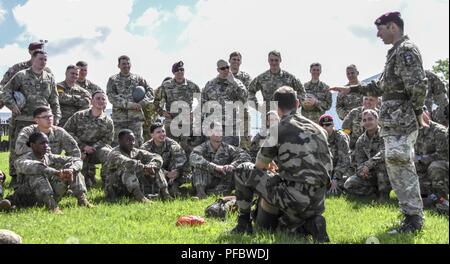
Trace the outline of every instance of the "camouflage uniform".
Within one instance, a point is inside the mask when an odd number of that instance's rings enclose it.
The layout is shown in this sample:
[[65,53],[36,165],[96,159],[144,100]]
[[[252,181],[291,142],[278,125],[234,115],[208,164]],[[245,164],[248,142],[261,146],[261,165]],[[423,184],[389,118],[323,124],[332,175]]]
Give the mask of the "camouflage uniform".
[[338,187],[343,191],[343,186],[345,181],[351,172],[351,164],[349,144],[349,140],[348,135],[338,130],[334,130],[332,134],[328,136],[328,141],[332,157],[333,165],[333,170],[331,176],[332,179],[337,179]]
[[13,95],[13,91],[19,91],[25,96],[26,102],[25,106],[21,111],[20,115],[13,114],[11,118],[10,143],[10,158],[9,162],[10,166],[10,175],[15,176],[14,161],[16,159],[15,152],[15,145],[17,137],[22,128],[34,124],[33,117],[33,111],[40,106],[50,106],[54,115],[55,115],[54,120],[55,124],[58,124],[61,114],[56,86],[54,78],[52,74],[45,71],[42,73],[41,77],[37,77],[30,69],[19,71],[3,88],[3,92],[0,96],[0,101],[3,101],[6,106],[11,109],[16,104]]
[[[46,134],[48,138],[50,150],[50,153],[58,155],[61,155],[62,151],[64,151],[66,156],[69,156],[79,158],[81,157],[81,153],[76,141],[67,131],[62,128],[57,126],[52,126],[48,134]],[[16,142],[15,150],[17,157],[27,153],[32,152],[31,148],[26,145],[30,135],[36,132],[40,132],[40,131],[37,125],[33,125],[23,128],[20,132]]]
[[222,141],[218,150],[214,151],[209,140],[194,148],[190,156],[190,162],[193,171],[192,176],[192,184],[194,188],[201,186],[205,187],[206,192],[209,193],[222,194],[226,192],[230,192],[234,187],[233,175],[231,174],[222,175],[215,171],[215,165],[231,165],[236,168],[237,167],[244,162],[250,162],[250,157],[246,152],[239,148],[228,144]]
[[262,146],[263,143],[267,136],[262,132],[258,132],[252,139],[250,148],[248,153],[250,154],[252,161],[252,162],[256,162],[256,158],[259,151]]
[[[194,93],[200,94],[200,89],[195,83],[191,81],[186,79],[182,84],[178,84],[174,78],[165,82],[156,90],[154,103],[155,107],[155,111],[162,116],[164,112],[163,105],[170,114],[170,108],[173,103],[173,108],[174,113],[171,112],[172,118],[164,118],[165,129],[168,137],[172,138],[181,145],[181,146],[186,152],[189,155],[192,149],[191,143],[193,138],[193,135],[190,136],[182,135],[178,137],[173,136],[170,129],[170,125],[173,119],[179,115],[179,109],[176,109],[179,105],[174,102],[180,101],[185,102],[190,106],[192,112],[193,110],[193,105]],[[190,133],[192,133],[192,123],[193,121],[191,117],[191,122]]]
[[[355,149],[356,142],[360,136],[364,133],[365,130],[362,124],[362,113],[363,113],[365,109],[362,105],[351,110],[344,119],[342,125],[342,130],[344,130],[347,134],[347,130],[348,131],[350,138],[350,143],[349,145],[351,150]],[[379,114],[379,112],[378,108],[374,110],[378,112]]]
[[62,128],[69,118],[75,113],[81,110],[88,109],[90,105],[91,101],[91,94],[86,90],[82,88],[76,84],[72,87],[71,87],[64,81],[57,84],[57,88],[60,106],[62,114],[62,117],[59,124]]
[[291,114],[283,117],[278,125],[270,128],[268,136],[256,159],[268,164],[276,158],[279,170],[276,174],[256,168],[254,164],[246,162],[238,166],[235,174],[237,203],[241,214],[249,213],[252,203],[254,193],[256,193],[271,205],[279,209],[283,214],[280,221],[284,227],[294,231],[305,223],[306,219],[320,215],[325,211],[324,205],[326,190],[330,182],[330,175],[332,168],[331,154],[328,145],[326,131],[310,120],[297,113],[293,112]]
[[107,200],[114,200],[121,196],[125,196],[138,193],[143,193],[147,186],[151,186],[154,181],[159,188],[167,188],[167,183],[161,170],[158,170],[157,174],[151,179],[143,173],[147,165],[153,165],[160,169],[163,163],[161,156],[141,149],[134,148],[129,155],[120,150],[119,146],[112,149],[104,166],[105,170],[106,180],[105,195]]
[[92,95],[95,91],[101,90],[103,89],[89,80],[85,79],[84,81],[77,80],[76,83],[77,84],[81,87],[86,90]]
[[[22,206],[28,206],[36,203],[41,204],[48,204],[48,198],[52,196],[57,202],[62,198],[69,188],[77,198],[87,192],[83,176],[80,172],[82,166],[82,162],[79,158],[63,156],[47,153],[41,161],[31,152],[23,155],[14,162],[17,169],[18,176],[23,179],[21,184],[16,190],[12,197],[13,203]],[[59,169],[74,169],[73,182],[63,181],[58,177],[53,174]]]
[[[433,110],[433,103],[436,104],[438,109],[447,107],[448,109],[449,100],[447,96],[447,89],[445,85],[437,75],[430,71],[426,69],[425,73],[428,80],[428,85],[427,94],[425,100],[425,104],[430,112]],[[437,120],[435,116],[432,116],[433,121],[440,123],[446,120]],[[448,125],[448,122],[443,125]],[[440,111],[435,111],[438,112]]]
[[129,73],[131,74],[129,76],[125,76],[119,73],[109,78],[107,86],[107,93],[109,101],[113,105],[112,118],[114,122],[115,133],[113,141],[113,145],[117,145],[117,138],[119,131],[126,128],[131,129],[136,137],[136,145],[140,146],[143,142],[142,124],[144,120],[144,115],[142,110],[137,111],[130,109],[129,104],[134,102],[132,96],[132,89],[137,86],[143,86],[146,92],[145,98],[139,103],[143,110],[153,103],[154,96],[152,88],[147,84],[146,80],[138,75]]
[[269,111],[268,108],[272,99],[274,92],[279,88],[286,85],[291,87],[297,92],[297,96],[300,101],[304,101],[306,93],[299,79],[298,80],[295,76],[282,69],[278,74],[274,74],[269,70],[255,77],[248,88],[248,101],[251,101],[255,103],[256,107],[258,107],[256,95],[257,91],[261,91],[264,101],[266,105],[266,112]]
[[428,195],[432,193],[439,195],[438,197],[447,197],[449,193],[448,189],[449,187],[448,175],[449,167],[449,159],[448,155],[449,151],[447,129],[441,125],[430,120],[429,128],[423,128],[419,129],[419,134],[415,145],[416,161],[415,163],[419,179],[422,195]]
[[[248,108],[244,108],[244,134],[240,139],[240,147],[245,150],[249,150],[251,143],[249,140],[250,136],[250,132],[248,128],[251,123],[250,114],[249,116]],[[233,73],[234,77],[242,82],[248,91],[248,89],[252,80],[251,76],[247,73],[242,71],[238,71],[237,73]]]
[[[325,112],[331,108],[332,104],[332,95],[330,91],[328,91],[329,87],[328,85],[321,81],[316,82],[311,81],[304,83],[304,88],[306,92],[306,96],[311,95],[315,97],[318,101],[314,106],[314,108],[310,110],[303,108],[301,109],[301,113],[306,117],[315,122],[318,123],[321,115],[325,114]],[[301,102],[304,103],[304,101]]]
[[[79,147],[83,152],[83,148],[88,145],[97,149],[93,154],[86,154],[87,156],[83,163],[83,173],[90,181],[95,181],[95,172],[88,169],[93,167],[89,164],[96,164],[100,163],[104,164],[111,149],[110,145],[112,141],[114,133],[114,124],[110,117],[104,113],[97,117],[94,117],[90,109],[86,109],[78,112],[71,116],[63,128],[75,139]],[[102,179],[104,180],[104,175],[102,175]]]
[[[383,138],[380,135],[380,127],[376,134],[371,139],[366,132],[361,135],[356,144],[354,155],[357,167],[357,175],[353,175],[345,182],[344,187],[347,192],[358,195],[367,196],[374,194],[380,194],[382,193],[388,195],[391,190],[389,179],[385,164],[385,150]],[[361,169],[365,166],[367,166],[369,170],[369,175],[367,180],[362,178],[360,175]]]
[[381,135],[384,139],[385,145],[386,166],[391,184],[398,198],[401,211],[406,215],[414,215],[423,216],[423,206],[420,194],[419,183],[414,163],[414,145],[416,141],[419,127],[416,116],[421,114],[426,94],[427,82],[420,53],[417,47],[411,42],[406,35],[389,50],[384,71],[378,82],[373,82],[366,85],[351,88],[353,92],[373,93],[377,96],[383,96],[380,112]]
[[[235,118],[226,117],[225,114],[226,106],[225,108],[226,102],[240,102],[245,104],[247,97],[247,91],[245,87],[242,82],[236,79],[232,83],[227,79],[222,79],[216,76],[216,78],[206,83],[205,87],[202,91],[202,107],[204,107],[205,103],[209,101],[216,101],[221,105],[222,109],[222,113],[221,120],[215,120],[223,125],[223,141],[228,144],[235,146],[239,146],[239,129],[237,121],[240,120],[240,112],[234,111]],[[229,136],[225,135],[225,127],[233,127],[233,136]],[[205,118],[209,115],[206,113]],[[239,127],[241,124],[239,121]]]
[[161,169],[165,176],[169,171],[176,170],[178,171],[178,178],[175,179],[173,183],[168,184],[177,187],[189,181],[189,176],[187,171],[188,163],[187,158],[185,152],[181,147],[175,140],[166,137],[166,141],[159,148],[152,139],[148,141],[141,146],[141,149],[145,150],[152,153],[155,153],[161,156],[163,160],[163,163]]
[[[340,94],[337,96],[336,103],[336,111],[338,115],[341,120],[344,120],[351,110],[353,109],[361,106],[363,101],[363,95],[362,95],[358,93],[352,93],[352,92],[346,95]],[[346,84],[349,85],[351,84]]]

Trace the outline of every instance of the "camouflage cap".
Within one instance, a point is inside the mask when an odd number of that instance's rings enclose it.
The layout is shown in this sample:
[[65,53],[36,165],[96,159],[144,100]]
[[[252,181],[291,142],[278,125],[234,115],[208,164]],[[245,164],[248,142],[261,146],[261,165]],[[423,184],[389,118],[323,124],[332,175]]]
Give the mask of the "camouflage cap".
[[400,12],[389,12],[384,14],[375,20],[375,22],[374,22],[376,26],[385,25],[390,22],[397,22],[402,21]]
[[28,48],[31,52],[32,51],[39,49],[42,49],[44,45],[44,43],[42,42],[33,42],[29,44]]
[[228,62],[222,59],[221,59],[217,61],[217,68],[228,67],[230,66]]
[[321,116],[320,115],[319,124],[320,126],[333,124],[333,116],[329,114],[325,114]]
[[178,72],[180,69],[184,69],[183,65],[184,67],[184,65],[183,61],[179,61],[179,62],[174,63],[172,67],[172,73]]

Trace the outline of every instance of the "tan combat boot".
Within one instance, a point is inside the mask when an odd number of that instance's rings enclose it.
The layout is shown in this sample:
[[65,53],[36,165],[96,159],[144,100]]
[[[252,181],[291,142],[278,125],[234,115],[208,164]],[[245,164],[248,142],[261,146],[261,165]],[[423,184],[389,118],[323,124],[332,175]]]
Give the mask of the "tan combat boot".
[[44,198],[44,203],[47,207],[51,213],[57,214],[61,214],[63,213],[60,209],[58,205],[53,196],[54,195],[51,195]]
[[78,202],[78,206],[83,206],[89,208],[94,208],[95,206],[88,201],[86,196],[85,193],[83,193],[77,197]]
[[136,188],[133,192],[133,194],[136,200],[142,203],[151,203],[152,201],[145,197],[141,190],[139,189],[141,188]]
[[173,196],[172,198],[171,195],[170,195],[167,187],[163,188],[161,188],[160,191],[160,196],[163,201],[166,201],[173,200]]

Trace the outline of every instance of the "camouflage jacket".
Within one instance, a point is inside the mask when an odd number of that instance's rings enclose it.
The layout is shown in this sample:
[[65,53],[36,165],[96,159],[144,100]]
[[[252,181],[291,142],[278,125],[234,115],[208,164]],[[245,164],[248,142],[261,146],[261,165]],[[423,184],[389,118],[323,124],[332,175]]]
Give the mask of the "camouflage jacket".
[[100,87],[89,80],[85,79],[84,81],[77,80],[76,83],[81,87],[88,91],[91,95],[96,91],[99,90],[103,90]]
[[236,168],[240,164],[251,160],[250,156],[243,150],[239,148],[222,142],[218,150],[215,152],[211,145],[209,140],[194,148],[190,156],[190,163],[192,168],[210,172],[214,174],[216,165],[231,165]]
[[177,142],[170,138],[166,138],[166,140],[162,146],[158,147],[152,139],[144,143],[140,148],[149,152],[157,154],[161,156],[163,160],[162,168],[164,172],[175,170],[175,169],[181,172],[184,170],[187,165],[187,158],[185,152]]
[[328,85],[321,81],[315,82],[310,81],[305,83],[304,84],[304,88],[306,92],[306,96],[311,95],[315,97],[319,101],[315,104],[313,109],[309,110],[302,108],[301,112],[305,117],[309,118],[308,116],[310,112],[314,112],[319,113],[319,117],[332,107],[332,95],[330,91],[328,91],[329,87]]
[[117,147],[113,148],[109,154],[106,162],[104,167],[105,169],[105,175],[109,176],[124,168],[137,174],[143,174],[146,165],[151,165],[156,166],[159,170],[163,163],[161,156],[157,154],[151,153],[145,150],[134,148],[129,155],[122,151],[118,145]]
[[[81,154],[80,150],[74,138],[66,131],[62,128],[57,126],[50,127],[50,131],[47,135],[49,141],[50,153],[54,154],[59,155],[64,151],[66,156],[70,156],[79,158]],[[36,132],[40,132],[40,131],[37,125],[30,125],[22,129],[19,134],[16,141],[15,150],[16,155],[19,156],[32,151],[31,148],[26,145],[30,135]]]
[[142,86],[146,91],[145,98],[139,102],[142,108],[146,108],[148,105],[153,103],[154,97],[153,89],[148,85],[145,79],[135,74],[131,74],[128,76],[124,76],[119,73],[109,78],[107,85],[107,93],[109,101],[113,105],[112,118],[115,122],[120,122],[135,121],[140,122],[144,121],[144,115],[142,110],[137,111],[130,109],[130,103],[134,103],[132,96],[133,87]]
[[233,76],[237,79],[241,81],[247,89],[248,89],[252,80],[250,75],[248,73],[241,71],[236,72],[238,73],[233,73]]
[[328,141],[332,157],[333,165],[333,173],[332,177],[337,179],[342,180],[345,174],[351,166],[350,152],[349,145],[349,139],[347,135],[340,131],[336,130],[328,137]]
[[77,142],[81,150],[87,145],[91,146],[95,148],[101,148],[107,145],[110,145],[113,139],[114,133],[114,127],[113,122],[109,116],[105,113],[104,113],[97,117],[94,117],[90,109],[86,109],[78,112],[73,115],[65,124],[64,128]]
[[420,128],[419,132],[415,146],[415,152],[417,159],[424,163],[428,164],[433,161],[442,160],[449,161],[448,129],[437,123],[430,121],[429,128]]
[[42,75],[38,77],[34,74],[31,69],[19,71],[3,88],[3,92],[0,96],[0,101],[3,101],[6,106],[11,109],[16,103],[12,93],[15,91],[20,91],[25,97],[26,103],[19,116],[15,116],[15,120],[28,121],[33,121],[33,111],[40,106],[50,106],[55,117],[54,121],[57,125],[61,117],[61,113],[55,81],[53,75],[45,71],[43,71]]
[[[361,106],[351,110],[348,114],[344,119],[342,125],[342,130],[350,136],[350,149],[354,150],[356,142],[360,136],[364,133],[365,130],[362,124],[362,114],[364,110],[365,110],[363,106]],[[379,112],[378,108],[374,110],[378,112],[379,114]]]
[[63,169],[72,169],[77,172],[81,171],[83,164],[80,158],[64,156],[47,153],[44,155],[43,159],[38,159],[32,151],[23,155],[16,160],[14,164],[18,174],[21,175],[31,177],[37,177],[42,176],[49,177],[53,176],[58,170]]
[[259,132],[252,138],[251,143],[249,150],[249,153],[252,159],[252,162],[255,162],[256,160],[257,155],[263,143],[266,138],[266,136],[261,135],[264,133],[260,132]]
[[316,186],[327,186],[330,181],[330,177],[332,170],[332,159],[330,150],[328,144],[328,136],[326,131],[314,122],[304,117],[299,113],[292,112],[291,114],[283,117],[278,125],[274,126],[269,129],[269,134],[264,143],[257,156],[257,161],[259,160],[265,163],[269,163],[276,158],[279,171],[279,176],[286,181],[301,182],[310,184]]
[[254,102],[257,107],[257,103],[256,92],[261,91],[264,100],[266,104],[271,101],[274,93],[277,89],[285,85],[292,87],[297,92],[298,98],[301,102],[304,100],[306,93],[299,79],[294,76],[286,71],[282,70],[277,74],[273,74],[269,69],[255,78],[250,84],[248,88],[248,101]]
[[372,82],[366,85],[361,85],[357,87],[353,87],[351,91],[359,91],[364,94],[382,96],[382,103],[380,111],[381,136],[388,136],[407,135],[419,129],[416,116],[422,113],[427,87],[427,81],[422,64],[422,58],[418,49],[409,39],[406,35],[389,50],[384,71],[380,77],[378,82]]
[[357,172],[364,166],[366,166],[370,169],[368,170],[376,168],[379,165],[384,164],[385,160],[384,145],[384,141],[380,134],[381,129],[379,127],[377,133],[371,138],[368,137],[367,132],[363,133],[356,142],[356,146],[354,151],[354,155],[357,166]]
[[[340,94],[338,94],[336,101],[336,111],[338,115],[338,117],[342,120],[344,120],[351,110],[356,108],[362,106],[363,99],[363,95],[359,93],[353,92],[350,93],[346,95]],[[350,84],[346,84],[347,87]]]
[[425,73],[428,80],[428,87],[426,96],[425,100],[425,104],[430,112],[433,110],[433,103],[434,103],[439,107],[444,107],[448,105],[449,104],[449,100],[447,96],[447,89],[445,85],[442,81],[437,75],[432,72],[426,69]]
[[75,113],[81,110],[88,109],[90,105],[91,101],[91,95],[88,91],[76,84],[72,88],[64,81],[57,84],[57,89],[58,95],[62,116],[59,125],[64,127],[65,122]]
[[200,94],[200,88],[196,84],[191,81],[186,79],[182,84],[178,84],[174,78],[165,82],[156,90],[154,102],[156,111],[162,116],[164,112],[164,103],[166,111],[170,113],[171,107],[173,103],[175,103],[173,109],[174,113],[171,114],[173,118],[177,116],[179,109],[176,108],[181,105],[174,102],[178,101],[186,102],[190,107],[193,112],[192,105],[193,105],[194,93]]
[[[23,62],[19,63],[18,63],[9,68],[5,74],[4,74],[3,78],[0,82],[0,86],[2,86],[6,85],[6,83],[10,81],[15,74],[20,71],[30,68],[32,65],[32,64],[31,60]],[[44,70],[45,71],[49,73],[52,73],[50,69],[47,67],[45,67]]]

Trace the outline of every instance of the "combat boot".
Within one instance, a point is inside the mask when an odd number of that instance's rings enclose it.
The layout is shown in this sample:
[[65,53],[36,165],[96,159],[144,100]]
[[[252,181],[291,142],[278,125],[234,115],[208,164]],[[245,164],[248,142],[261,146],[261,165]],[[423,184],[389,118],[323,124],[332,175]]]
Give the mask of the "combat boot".
[[377,195],[377,202],[380,203],[384,203],[388,202],[390,198],[389,193],[385,192],[379,192]]
[[198,185],[197,187],[196,185],[196,190],[197,192],[196,197],[198,197],[200,199],[205,199],[207,196],[205,190],[205,186]]
[[248,234],[252,234],[253,232],[253,227],[250,218],[250,213],[240,213],[238,217],[238,222],[236,226],[229,232],[232,234],[244,234],[244,233]]
[[141,188],[136,188],[133,192],[133,194],[136,200],[142,203],[149,203],[151,202],[148,198],[147,199],[144,195],[140,189]]
[[264,199],[260,199],[260,201],[257,212],[256,217],[256,221],[255,219],[256,226],[262,228],[266,230],[272,231],[276,229],[278,225],[278,217],[279,209],[267,203]]
[[330,242],[326,229],[326,222],[325,218],[321,215],[317,215],[307,219],[305,225],[304,223],[304,228],[306,232],[306,233],[311,235],[315,243],[323,243]]
[[160,194],[161,200],[166,201],[173,200],[173,198],[169,193],[168,188],[161,188],[160,190]]
[[169,191],[173,198],[174,196],[175,198],[181,196],[181,193],[179,189],[179,184],[175,182],[173,182],[171,186]]
[[47,207],[49,211],[55,214],[62,214],[62,212],[59,207],[52,194],[48,196],[44,197],[44,203]]
[[88,201],[86,196],[85,193],[83,193],[77,197],[78,202],[78,206],[83,206],[89,208],[94,208],[95,206]]
[[423,219],[421,216],[417,215],[405,215],[405,219],[401,222],[400,226],[389,231],[388,234],[393,235],[405,233],[414,233],[418,232],[422,229],[423,225]]
[[9,200],[5,199],[1,200],[0,201],[0,211],[6,210],[10,210],[12,207],[11,202]]

